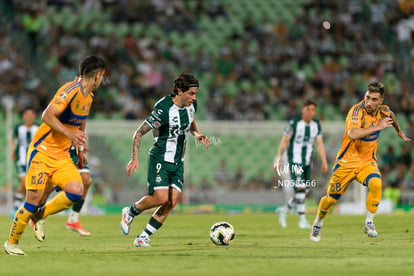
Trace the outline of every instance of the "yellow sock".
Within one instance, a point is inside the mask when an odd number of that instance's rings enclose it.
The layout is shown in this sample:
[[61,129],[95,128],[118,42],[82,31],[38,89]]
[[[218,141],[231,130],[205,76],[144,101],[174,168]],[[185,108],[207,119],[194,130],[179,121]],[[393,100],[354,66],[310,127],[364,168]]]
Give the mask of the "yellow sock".
[[16,212],[15,216],[12,222],[9,237],[9,243],[17,244],[27,226],[28,222],[33,214],[33,213],[29,211],[23,206],[21,206]]
[[366,207],[368,211],[372,213],[376,213],[381,199],[382,187],[382,182],[380,178],[374,177],[369,180],[368,187],[368,193],[366,203]]
[[325,218],[327,214],[332,208],[337,201],[336,199],[328,195],[325,195],[325,196],[321,198],[319,205],[318,212],[318,216],[321,218]]
[[47,216],[55,214],[59,212],[67,209],[71,207],[75,202],[69,199],[65,192],[60,192],[49,202],[45,205],[42,211],[42,218],[46,218]]

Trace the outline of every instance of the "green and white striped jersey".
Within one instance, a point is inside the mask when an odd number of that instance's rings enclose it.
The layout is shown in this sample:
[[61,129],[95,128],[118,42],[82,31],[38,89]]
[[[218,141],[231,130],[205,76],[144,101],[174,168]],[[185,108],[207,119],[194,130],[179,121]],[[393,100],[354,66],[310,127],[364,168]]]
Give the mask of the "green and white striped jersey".
[[290,121],[288,127],[285,129],[284,134],[290,137],[289,145],[287,151],[287,156],[289,164],[301,164],[304,166],[310,165],[313,149],[316,138],[322,136],[322,131],[321,126],[318,120],[313,120],[308,124],[299,117]]
[[181,108],[174,104],[171,96],[165,96],[156,103],[152,112],[146,119],[145,122],[153,128],[153,145],[150,150],[150,154],[159,158],[161,157],[165,162],[174,163],[181,163],[184,159],[185,150],[187,139],[191,124],[194,119],[197,108],[197,103],[195,100],[192,105]]

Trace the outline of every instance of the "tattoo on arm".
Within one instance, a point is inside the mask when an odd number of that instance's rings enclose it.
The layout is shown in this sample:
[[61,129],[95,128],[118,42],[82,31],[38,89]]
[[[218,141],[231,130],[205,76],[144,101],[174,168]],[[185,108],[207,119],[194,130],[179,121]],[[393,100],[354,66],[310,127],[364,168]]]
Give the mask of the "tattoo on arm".
[[161,211],[162,207],[161,209],[160,207],[158,211],[157,209],[156,216],[161,217],[163,216],[162,209]]
[[151,130],[151,128],[147,123],[143,122],[134,134],[132,145],[132,150],[131,159],[136,159],[138,155],[139,148],[141,144],[141,140],[144,135],[149,131]]

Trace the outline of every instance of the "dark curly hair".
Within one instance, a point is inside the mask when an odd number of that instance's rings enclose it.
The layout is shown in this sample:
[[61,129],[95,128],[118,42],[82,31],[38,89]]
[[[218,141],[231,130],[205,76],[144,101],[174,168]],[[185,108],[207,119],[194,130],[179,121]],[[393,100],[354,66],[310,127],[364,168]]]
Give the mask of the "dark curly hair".
[[178,89],[180,89],[184,92],[188,90],[192,87],[199,87],[199,82],[193,75],[186,73],[182,73],[175,79],[173,85],[173,89],[172,96],[178,95]]

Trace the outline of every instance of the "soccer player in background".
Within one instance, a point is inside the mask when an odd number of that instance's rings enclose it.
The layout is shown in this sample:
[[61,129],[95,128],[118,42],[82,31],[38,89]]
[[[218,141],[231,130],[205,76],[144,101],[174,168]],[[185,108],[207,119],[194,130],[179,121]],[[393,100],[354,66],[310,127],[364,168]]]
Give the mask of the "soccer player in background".
[[393,126],[401,139],[407,142],[412,141],[402,131],[393,112],[387,106],[383,104],[385,89],[383,84],[379,82],[372,82],[368,86],[363,100],[351,107],[346,118],[344,135],[341,148],[337,154],[336,159],[328,185],[327,190],[327,194],[321,198],[316,217],[310,235],[310,240],[314,242],[319,242],[321,238],[321,231],[324,219],[331,209],[345,192],[351,182],[355,180],[368,188],[368,193],[366,201],[367,212],[363,231],[370,237],[375,237],[378,235],[374,224],[374,217],[380,203],[382,188],[382,180],[376,158],[377,143],[381,131],[386,128]]
[[[35,223],[35,236],[40,241],[44,240],[43,220],[48,216],[69,208],[83,197],[83,188],[82,179],[78,169],[74,164],[69,154],[69,148],[72,144],[77,148],[80,166],[85,166],[87,149],[87,136],[85,132],[86,122],[94,97],[93,93],[100,85],[105,75],[105,62],[98,56],[88,56],[80,64],[79,77],[75,80],[67,83],[60,87],[42,115],[43,122],[36,132],[28,151],[28,157],[26,177],[26,198],[24,203],[17,212],[12,222],[9,238],[4,244],[4,249],[7,254],[14,255],[26,255],[19,245],[19,241],[30,219]],[[62,191],[57,194],[54,198],[41,208],[39,206],[47,190],[49,190],[52,184],[59,187]]]
[[[317,103],[308,99],[303,106],[301,116],[290,121],[288,126],[285,130],[275,158],[274,171],[279,173],[281,165],[289,167],[289,173],[286,185],[282,188],[285,190],[293,187],[294,191],[293,196],[289,197],[285,205],[277,209],[279,216],[279,222],[282,228],[287,228],[286,215],[296,206],[299,217],[298,227],[303,229],[312,227],[307,221],[305,216],[306,210],[305,200],[311,184],[311,161],[313,149],[315,143],[321,159],[321,171],[324,175],[328,170],[326,155],[322,134],[322,129],[319,121],[314,119],[317,108]],[[282,155],[286,152],[287,158],[287,163],[283,164]]]
[[80,222],[79,217],[80,212],[85,202],[85,199],[92,181],[89,168],[87,160],[85,164],[81,169],[78,162],[79,162],[78,153],[75,146],[71,146],[69,151],[71,158],[76,166],[78,167],[82,180],[84,192],[83,190],[83,197],[74,204],[71,209],[68,218],[66,222],[66,228],[75,232],[82,236],[89,236],[90,232],[84,229],[83,228]]
[[174,81],[172,94],[164,97],[157,102],[152,112],[135,132],[133,137],[131,159],[126,168],[128,176],[139,168],[138,153],[143,135],[153,129],[153,145],[149,153],[147,178],[148,194],[130,206],[122,208],[122,216],[120,224],[122,233],[128,235],[130,226],[134,217],[146,210],[154,207],[158,207],[151,217],[147,225],[140,235],[134,240],[135,247],[150,247],[149,237],[161,227],[175,205],[183,189],[184,161],[185,148],[189,132],[202,144],[208,149],[210,140],[206,136],[200,133],[195,118],[197,107],[196,96],[198,91],[199,81],[191,74],[181,74]]
[[14,218],[15,213],[22,204],[25,196],[25,187],[26,165],[27,150],[33,138],[35,133],[39,126],[35,122],[36,116],[36,112],[31,108],[25,108],[21,114],[23,122],[19,124],[14,128],[13,135],[11,140],[12,158],[15,161],[19,183],[17,188],[14,194],[13,201],[13,209],[11,214],[11,218]]

